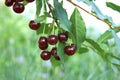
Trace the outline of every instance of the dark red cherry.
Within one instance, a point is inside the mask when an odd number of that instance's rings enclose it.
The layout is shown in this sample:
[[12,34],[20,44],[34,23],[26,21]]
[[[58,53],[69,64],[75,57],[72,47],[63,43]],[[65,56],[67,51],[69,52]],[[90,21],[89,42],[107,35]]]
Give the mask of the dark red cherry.
[[40,57],[44,60],[49,60],[51,56],[51,53],[48,51],[42,51],[40,55]]
[[59,33],[58,36],[59,41],[64,43],[65,42],[67,41],[68,37],[68,36],[67,32],[63,32],[65,33]]
[[47,38],[43,36],[42,35],[39,39],[38,44],[39,42],[39,48],[42,50],[44,50],[48,48]]
[[44,45],[44,46],[39,44],[39,48],[42,50],[46,50],[48,48],[48,44]]
[[25,8],[23,4],[21,3],[15,2],[15,5],[14,3],[13,8],[14,12],[18,13],[22,13],[23,12]]
[[51,54],[53,55],[56,60],[60,60],[60,58],[57,54],[57,48],[55,47],[54,46],[51,50]]
[[5,0],[5,5],[9,7],[13,5],[14,1],[12,0]]
[[72,45],[69,45],[64,48],[64,52],[68,55],[72,55],[76,52],[77,48],[75,44],[70,44]]
[[41,45],[46,45],[47,43],[47,38],[43,36],[42,35],[39,39],[38,43]]
[[28,2],[33,2],[35,0],[25,0]]
[[57,43],[58,39],[59,38],[55,35],[50,35],[47,40],[48,40],[48,43],[52,45],[55,45]]
[[39,29],[40,25],[40,23],[37,23],[33,20],[32,19],[29,23],[29,27],[33,30],[35,30]]

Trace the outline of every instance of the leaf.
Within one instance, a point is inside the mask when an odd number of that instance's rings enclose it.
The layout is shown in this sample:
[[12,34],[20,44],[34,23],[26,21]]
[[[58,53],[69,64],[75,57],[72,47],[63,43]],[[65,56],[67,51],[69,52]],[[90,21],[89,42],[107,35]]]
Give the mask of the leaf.
[[[50,34],[52,32],[53,26],[50,26],[53,24],[48,23],[50,24],[42,23],[39,29],[36,31],[37,35],[39,34],[43,34],[43,30],[44,32],[44,34]],[[55,29],[56,29],[55,25],[54,28]]]
[[72,23],[71,30],[72,28],[72,32],[74,39],[73,37],[74,41],[73,39],[74,43],[77,45],[78,49],[84,41],[86,37],[86,27],[81,15],[77,8],[75,8],[74,11],[71,16],[70,20]]
[[86,39],[86,41],[94,47],[98,52],[103,53],[104,53],[104,51],[97,42],[96,42],[91,39]]
[[[109,39],[113,38],[112,32],[109,30],[105,31],[97,40],[98,43],[103,43],[107,41]],[[119,30],[114,28],[114,29],[116,33],[120,31]]]
[[80,54],[85,53],[89,51],[88,48],[85,48],[81,47],[80,49],[79,47],[78,53]]
[[60,59],[62,63],[63,65],[66,59],[66,57],[64,51],[65,44],[63,43],[58,42],[57,49],[57,53],[60,58]]
[[120,39],[117,35],[114,30],[111,30],[115,40],[117,49],[117,52],[120,53]]
[[59,0],[54,0],[54,4],[56,16],[57,18],[60,22],[61,27],[66,31],[70,32],[71,30],[70,31],[71,27],[70,29],[71,25],[71,23],[68,19],[68,16],[66,11],[62,6],[62,4],[57,1]]
[[112,63],[116,68],[120,71],[120,64]]
[[61,65],[61,61],[56,60],[53,56],[52,56],[50,60],[52,64],[52,67],[56,67]]
[[106,2],[107,7],[108,7],[116,11],[120,12],[120,6],[110,2]]
[[42,0],[36,0],[36,16],[38,17],[41,11],[42,7]]

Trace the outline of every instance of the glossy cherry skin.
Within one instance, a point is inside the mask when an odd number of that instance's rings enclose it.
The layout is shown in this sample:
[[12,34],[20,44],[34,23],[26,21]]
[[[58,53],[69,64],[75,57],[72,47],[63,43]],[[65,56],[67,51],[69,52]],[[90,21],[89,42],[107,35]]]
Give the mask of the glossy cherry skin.
[[75,44],[70,44],[72,45],[69,45],[64,48],[64,52],[68,55],[70,56],[74,54],[76,52],[77,48]]
[[5,0],[5,5],[9,7],[11,7],[13,5],[14,1],[12,0]]
[[47,39],[49,44],[54,45],[58,42],[58,37],[55,35],[50,35]]
[[40,55],[40,57],[44,60],[49,60],[51,56],[51,53],[48,51],[42,51]]
[[57,48],[55,47],[54,46],[51,50],[51,55],[53,55],[56,60],[60,60],[60,58],[57,54]]
[[21,3],[15,2],[15,5],[14,3],[13,8],[14,12],[18,13],[22,13],[23,12],[25,8],[23,4]]
[[28,2],[33,2],[35,0],[25,0]]
[[59,33],[58,36],[59,41],[64,43],[65,42],[68,40],[68,36],[67,32],[63,32],[65,33]]
[[44,45],[44,46],[39,44],[39,46],[38,47],[42,50],[46,50],[48,48],[48,44]]
[[32,19],[29,23],[29,27],[33,30],[35,30],[39,29],[40,25],[40,23],[37,23],[33,20]]
[[48,48],[47,38],[43,36],[42,35],[39,39],[38,44],[39,42],[39,48],[42,50],[44,50]]

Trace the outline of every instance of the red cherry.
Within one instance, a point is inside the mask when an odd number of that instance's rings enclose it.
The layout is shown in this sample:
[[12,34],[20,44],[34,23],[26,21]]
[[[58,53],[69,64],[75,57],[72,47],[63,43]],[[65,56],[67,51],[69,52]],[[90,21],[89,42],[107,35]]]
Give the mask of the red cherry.
[[42,35],[39,39],[38,44],[39,42],[39,48],[42,50],[44,50],[48,48],[47,38],[43,36]]
[[12,0],[5,0],[5,5],[9,7],[13,5],[14,1]]
[[60,60],[60,58],[57,54],[57,48],[55,46],[53,49],[52,47],[51,53],[54,57],[56,60]]
[[77,48],[75,44],[73,44],[66,46],[64,49],[65,53],[70,56],[74,54],[76,52]]
[[35,0],[25,0],[28,2],[33,2]]
[[35,30],[39,29],[40,25],[40,23],[37,23],[33,20],[32,19],[29,23],[29,27],[33,30]]
[[23,4],[21,3],[16,2],[13,6],[13,8],[14,12],[18,13],[22,13],[23,12],[25,8]]
[[47,40],[48,40],[48,43],[52,45],[55,45],[57,43],[58,39],[59,38],[55,35],[50,35]]
[[39,44],[39,48],[42,50],[46,50],[48,48],[48,44],[44,45],[44,46]]
[[63,33],[59,33],[58,36],[59,41],[64,43],[65,42],[66,42],[68,38],[68,34],[65,32]]
[[44,60],[49,60],[51,56],[51,53],[48,51],[42,51],[40,55],[40,57]]

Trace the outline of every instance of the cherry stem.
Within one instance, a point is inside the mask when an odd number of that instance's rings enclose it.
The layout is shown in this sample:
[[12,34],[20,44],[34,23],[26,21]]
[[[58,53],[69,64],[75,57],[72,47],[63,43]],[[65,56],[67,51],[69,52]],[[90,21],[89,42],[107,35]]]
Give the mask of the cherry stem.
[[80,6],[76,4],[70,0],[67,0],[68,2],[82,10],[96,18],[101,21],[107,24],[111,29],[112,27],[111,28],[112,25],[112,24],[101,19],[97,16],[91,13]]
[[52,5],[47,2],[48,7],[50,11],[49,11],[52,15],[52,17],[54,20],[59,29],[60,29],[60,25],[56,18],[55,19],[55,15],[52,9],[53,8]]

